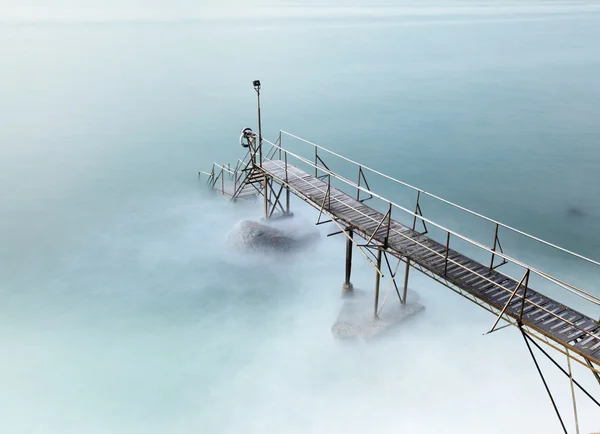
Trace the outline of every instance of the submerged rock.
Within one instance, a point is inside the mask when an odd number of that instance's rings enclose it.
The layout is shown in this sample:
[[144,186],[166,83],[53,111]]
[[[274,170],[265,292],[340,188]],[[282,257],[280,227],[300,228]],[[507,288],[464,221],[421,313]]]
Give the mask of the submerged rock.
[[581,218],[585,217],[589,214],[580,208],[576,207],[569,207],[567,211],[567,215],[570,217]]
[[380,337],[393,329],[398,327],[417,314],[425,309],[419,302],[418,295],[412,291],[409,292],[408,303],[403,305],[390,293],[391,299],[386,301],[380,300],[380,312],[377,319],[373,319],[373,302],[372,295],[360,290],[355,289],[351,295],[344,297],[344,301],[337,319],[331,329],[333,336],[340,341],[370,341]]
[[237,248],[244,251],[288,252],[306,246],[319,238],[319,232],[315,230],[310,232],[284,230],[271,225],[248,220],[244,220],[236,224],[228,236],[229,241]]

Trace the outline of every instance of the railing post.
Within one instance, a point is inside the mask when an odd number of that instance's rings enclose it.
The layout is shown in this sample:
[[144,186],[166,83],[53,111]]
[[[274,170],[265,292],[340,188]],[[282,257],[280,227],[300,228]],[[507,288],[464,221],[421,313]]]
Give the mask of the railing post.
[[314,147],[315,153],[315,179],[318,175],[318,169],[317,171],[318,163],[318,149],[315,145]]
[[388,221],[386,235],[384,242],[385,240],[385,247],[387,248],[388,246],[390,230],[391,230],[391,217],[392,209],[392,205],[391,201],[389,205],[388,216]]
[[224,168],[222,168],[221,171],[221,182],[222,192],[224,195]]
[[357,189],[357,193],[356,200],[359,201],[360,201],[360,189],[362,168],[363,167],[359,166],[358,175]]
[[327,189],[328,195],[328,210],[331,211],[331,175],[329,172],[328,177],[328,191]]
[[526,272],[526,274],[524,284],[524,289],[521,306],[519,318],[518,323],[519,325],[522,324],[522,319],[524,307],[525,302],[527,294],[528,284],[530,272],[530,271],[529,267]]
[[[496,223],[495,228],[494,242],[493,243],[492,251],[495,252],[497,246],[498,234],[499,229],[499,225],[500,224]],[[492,253],[490,266],[490,270],[493,269],[493,265],[495,257],[495,253]]]
[[414,231],[416,227],[417,215],[417,214],[419,207],[420,194],[420,190],[418,190],[417,194],[416,205],[414,215],[412,230]]
[[449,252],[450,234],[451,236],[450,232],[447,232],[447,239],[445,256],[444,264],[445,262],[444,271],[444,276],[446,276],[447,272],[448,262]]
[[269,206],[268,188],[269,184],[268,183],[268,178],[265,172],[263,172],[264,179],[263,184],[264,205],[265,219],[268,219],[269,217],[268,204]]
[[282,138],[281,129],[279,132],[279,160],[281,160],[282,150]]
[[284,151],[285,174],[286,190],[286,211],[288,215],[290,212],[290,190],[288,180],[288,164],[287,151]]

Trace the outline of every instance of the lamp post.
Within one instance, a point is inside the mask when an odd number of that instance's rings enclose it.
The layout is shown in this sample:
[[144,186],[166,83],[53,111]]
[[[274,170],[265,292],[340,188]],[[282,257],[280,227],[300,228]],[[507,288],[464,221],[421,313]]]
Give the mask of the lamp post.
[[258,118],[258,136],[259,145],[258,143],[259,159],[259,165],[262,166],[263,157],[262,156],[262,135],[261,122],[260,99],[260,91],[261,85],[260,80],[254,80],[253,83],[254,88],[257,93]]

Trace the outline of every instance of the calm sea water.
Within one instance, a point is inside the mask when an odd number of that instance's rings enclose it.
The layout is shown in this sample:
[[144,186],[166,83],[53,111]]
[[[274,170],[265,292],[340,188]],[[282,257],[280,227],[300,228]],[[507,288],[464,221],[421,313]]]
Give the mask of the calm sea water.
[[[559,432],[551,406],[518,332],[509,329],[483,337],[494,317],[415,273],[410,283],[426,312],[378,343],[339,346],[328,332],[339,311],[345,241],[325,236],[309,255],[245,257],[224,244],[225,233],[239,220],[260,217],[260,204],[232,204],[206,193],[195,174],[216,162],[234,161],[243,155],[236,140],[240,127],[256,124],[253,79],[262,79],[264,134],[275,140],[280,128],[306,137],[377,169],[592,258],[600,258],[600,170],[600,82],[600,14],[593,8],[540,3],[505,11],[396,9],[276,8],[250,16],[185,22],[30,23],[1,25],[0,174],[0,432],[5,433],[301,433]],[[600,295],[593,268],[579,266],[541,247],[506,236],[507,249]],[[489,243],[494,233],[433,204],[424,204],[426,213]],[[546,363],[542,363],[567,421],[572,419],[569,385]],[[600,429],[598,408],[578,395],[582,433]],[[370,291],[375,277],[370,264],[356,259],[353,282]],[[415,197],[382,183],[381,192],[408,205]],[[300,203],[292,203],[299,223],[311,224],[317,216]],[[582,383],[593,385],[590,373],[579,368]]]

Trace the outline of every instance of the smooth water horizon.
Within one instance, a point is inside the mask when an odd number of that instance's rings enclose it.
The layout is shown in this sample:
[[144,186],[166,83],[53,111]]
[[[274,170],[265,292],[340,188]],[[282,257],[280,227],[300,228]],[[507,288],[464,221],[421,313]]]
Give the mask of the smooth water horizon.
[[[274,141],[282,128],[373,168],[531,234],[596,260],[600,259],[600,123],[600,2],[541,1],[494,3],[385,1],[373,6],[358,3],[276,2],[266,5],[230,2],[197,6],[184,0],[167,4],[89,0],[85,7],[66,0],[52,7],[36,1],[24,8],[17,2],[0,7],[0,80],[4,90],[0,103],[0,277],[0,432],[8,434],[241,433],[433,432],[502,433],[560,432],[560,426],[520,334],[511,328],[485,336],[495,317],[415,272],[409,286],[426,310],[376,342],[339,345],[329,331],[340,310],[345,248],[343,238],[324,236],[335,229],[320,226],[321,240],[308,250],[288,255],[246,255],[226,243],[227,234],[239,220],[261,218],[261,203],[232,203],[209,193],[196,174],[216,163],[233,162],[244,155],[237,138],[242,126],[256,127],[256,97],[251,80],[262,80],[263,135]],[[504,233],[504,250],[599,296],[596,270],[535,243]],[[424,213],[489,245],[494,238],[488,227],[431,202],[424,202]],[[540,360],[565,421],[574,424],[569,382],[546,361]],[[600,411],[584,394],[576,394],[581,432],[600,431]],[[370,293],[374,288],[374,269],[356,253],[352,283]],[[319,214],[300,201],[291,202],[296,225],[311,228]],[[413,192],[375,181],[378,193],[413,207]],[[574,365],[575,376],[595,393],[597,384],[589,371]]]

